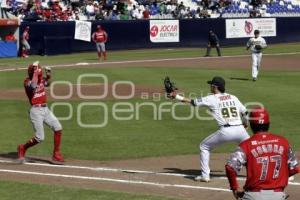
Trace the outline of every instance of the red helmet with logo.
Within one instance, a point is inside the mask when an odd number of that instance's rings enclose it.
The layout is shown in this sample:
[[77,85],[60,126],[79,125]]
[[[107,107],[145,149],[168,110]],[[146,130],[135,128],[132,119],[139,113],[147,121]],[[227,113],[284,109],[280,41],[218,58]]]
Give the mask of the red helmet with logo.
[[267,110],[263,107],[261,107],[257,106],[257,107],[252,108],[249,116],[249,120],[250,124],[254,124],[259,125],[269,124],[270,122],[269,118],[269,114]]
[[38,78],[40,81],[43,77],[43,74],[41,66],[39,65],[39,61],[38,61],[34,62],[35,63],[29,65],[28,68],[28,75],[30,79],[32,79],[34,72],[37,68],[38,72]]

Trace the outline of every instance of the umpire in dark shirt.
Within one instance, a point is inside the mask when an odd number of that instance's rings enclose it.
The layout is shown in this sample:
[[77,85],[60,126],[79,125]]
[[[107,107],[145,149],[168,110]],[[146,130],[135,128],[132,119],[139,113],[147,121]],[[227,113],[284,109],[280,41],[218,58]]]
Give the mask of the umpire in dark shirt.
[[221,56],[221,52],[220,47],[219,40],[216,34],[211,30],[209,31],[208,40],[207,51],[205,56],[210,56],[211,48],[211,47],[215,47],[217,50],[218,57],[219,56]]

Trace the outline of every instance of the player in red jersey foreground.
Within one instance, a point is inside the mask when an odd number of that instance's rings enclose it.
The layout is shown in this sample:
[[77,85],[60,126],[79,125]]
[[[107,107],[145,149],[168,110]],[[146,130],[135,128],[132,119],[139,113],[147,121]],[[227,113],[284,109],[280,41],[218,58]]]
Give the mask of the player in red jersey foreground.
[[[231,189],[235,198],[243,200],[284,200],[286,197],[284,190],[288,183],[289,177],[299,173],[298,161],[297,160],[295,154],[290,146],[288,141],[284,137],[272,134],[273,133],[268,132],[270,122],[269,119],[269,115],[266,109],[260,107],[256,107],[251,111],[249,118],[250,125],[254,135],[241,143],[236,151],[231,156],[226,166],[226,174],[228,178]],[[244,186],[244,190],[240,190],[237,180],[237,174],[242,168],[242,166],[246,166],[247,172],[247,178]]]

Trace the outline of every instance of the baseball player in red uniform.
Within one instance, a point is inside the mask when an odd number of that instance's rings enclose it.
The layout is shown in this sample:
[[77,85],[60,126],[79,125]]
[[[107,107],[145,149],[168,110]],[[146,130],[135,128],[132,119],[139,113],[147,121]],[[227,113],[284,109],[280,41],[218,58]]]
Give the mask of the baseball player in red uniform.
[[22,51],[21,56],[27,58],[29,54],[30,48],[29,41],[28,43],[29,39],[29,28],[30,30],[29,26],[26,26],[26,27],[22,35]]
[[99,63],[101,60],[101,52],[103,55],[105,61],[107,59],[107,56],[105,46],[106,41],[107,43],[108,35],[104,29],[99,25],[97,27],[97,31],[92,34],[92,39],[96,44],[96,45],[98,56]]
[[48,109],[47,104],[47,100],[46,96],[45,87],[48,87],[50,83],[51,73],[51,69],[47,67],[45,70],[46,72],[46,77],[43,77],[43,72],[41,67],[38,61],[28,66],[28,77],[24,81],[24,87],[28,98],[31,105],[30,114],[30,119],[32,123],[35,132],[35,136],[29,140],[24,144],[20,144],[18,147],[18,158],[21,163],[23,163],[25,159],[25,154],[28,149],[29,148],[43,141],[44,139],[44,130],[43,123],[49,126],[54,132],[54,147],[52,161],[64,162],[64,159],[60,152],[60,148],[62,131],[62,127],[60,123],[53,113]]
[[[298,162],[294,153],[288,142],[284,137],[272,134],[273,133],[268,132],[270,122],[269,121],[269,115],[266,109],[259,107],[257,107],[252,110],[249,117],[250,125],[254,135],[241,143],[236,151],[231,156],[226,166],[226,174],[230,183],[230,187],[236,199],[249,200],[284,200],[286,197],[284,190],[288,183],[288,178],[299,172]],[[247,179],[244,186],[244,190],[240,190],[237,180],[237,173],[241,170],[242,166],[246,166],[247,172]]]

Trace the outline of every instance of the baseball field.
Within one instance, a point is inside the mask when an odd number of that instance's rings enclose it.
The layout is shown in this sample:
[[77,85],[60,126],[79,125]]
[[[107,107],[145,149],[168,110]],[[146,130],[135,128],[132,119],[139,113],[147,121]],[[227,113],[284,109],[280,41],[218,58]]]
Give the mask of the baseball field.
[[[237,144],[228,144],[218,147],[213,151],[210,164],[212,171],[212,181],[208,183],[195,182],[192,178],[199,174],[199,143],[217,129],[217,125],[205,108],[196,109],[166,98],[163,89],[163,78],[169,75],[183,94],[193,97],[206,95],[210,92],[206,81],[217,75],[225,78],[227,92],[236,95],[245,105],[262,104],[269,110],[271,117],[271,131],[288,138],[300,159],[300,132],[299,119],[300,95],[299,91],[300,79],[300,44],[279,44],[270,46],[264,52],[261,69],[258,81],[252,83],[251,74],[251,57],[244,47],[233,47],[221,49],[223,57],[202,57],[205,53],[205,49],[161,49],[118,51],[109,52],[108,61],[97,63],[96,52],[54,56],[32,56],[26,59],[0,59],[0,116],[1,120],[0,143],[0,199],[64,200],[133,199],[161,200],[172,199],[206,199],[210,200],[233,199],[225,174],[224,165],[228,156],[235,148]],[[28,151],[26,164],[21,165],[16,163],[17,156],[16,149],[18,144],[23,143],[33,135],[33,130],[28,116],[29,104],[23,88],[23,81],[27,74],[27,65],[37,60],[44,66],[52,66],[52,86],[47,90],[48,104],[63,125],[62,152],[66,160],[64,166],[51,163],[51,156],[53,145],[53,138],[51,130],[45,126],[46,140]],[[300,194],[300,177],[296,176],[286,190],[292,200],[298,199]],[[245,178],[245,170],[240,176],[241,185]]]

